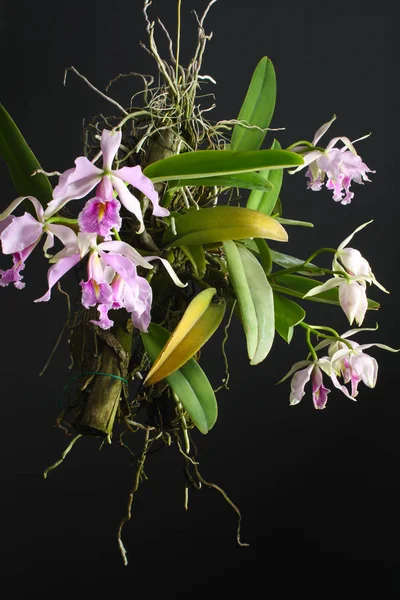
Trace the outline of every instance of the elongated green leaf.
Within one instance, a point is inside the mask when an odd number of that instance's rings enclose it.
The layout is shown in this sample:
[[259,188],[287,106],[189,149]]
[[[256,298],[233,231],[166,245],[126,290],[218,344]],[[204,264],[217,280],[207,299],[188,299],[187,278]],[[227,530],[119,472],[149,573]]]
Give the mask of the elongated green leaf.
[[[324,272],[317,266],[309,262],[306,267],[302,267],[304,260],[282,253],[269,249],[272,261],[274,263],[281,266],[286,269],[289,268],[294,268],[299,267],[295,270],[300,274],[313,276],[324,275]],[[240,240],[245,246],[254,252],[259,253],[259,248],[255,240]]]
[[209,340],[219,325],[225,313],[225,299],[219,298],[217,302],[213,302],[213,298],[216,293],[216,288],[207,288],[202,291],[191,301],[178,324],[174,330],[154,363],[147,376],[144,384],[153,384],[163,379],[177,370],[196,354],[201,347]]
[[[283,169],[277,169],[273,170],[260,171],[260,176],[262,176],[272,184],[272,190],[263,192],[261,191],[253,190],[249,196],[246,207],[251,209],[260,211],[268,215],[271,215],[279,196],[283,179]],[[271,149],[280,151],[281,147],[277,140],[274,141]]]
[[265,239],[255,238],[254,242],[257,248],[260,257],[262,268],[263,266],[264,271],[267,276],[270,274],[272,267],[272,260],[271,251]]
[[172,227],[168,228],[163,237],[163,244],[173,246],[193,246],[249,237],[256,237],[272,239],[279,241],[287,241],[287,235],[283,227],[270,217],[262,213],[245,208],[226,206],[217,206],[212,208],[190,211],[177,219],[175,223],[175,233]]
[[274,318],[273,295],[271,287],[261,265],[251,252],[242,246],[238,246],[232,241],[225,241],[224,246],[228,266],[229,276],[235,291],[239,306],[243,325],[246,337],[247,347],[251,365],[255,365],[265,359],[269,352],[273,342],[275,329],[274,324]]
[[[184,366],[166,378],[166,380],[195,425],[204,435],[212,428],[216,421],[218,413],[216,398],[211,385],[207,377],[195,359],[191,358]],[[141,336],[147,353],[152,361],[155,361],[170,336],[170,332],[161,326],[154,323],[150,324],[148,333],[142,333]]]
[[181,248],[188,258],[193,268],[195,274],[200,280],[204,277],[206,270],[206,261],[204,248],[201,244],[197,246],[182,246]]
[[[254,72],[244,101],[238,117],[238,121],[243,121],[248,124],[256,126],[262,129],[268,128],[274,111],[276,99],[276,80],[274,68],[272,63],[268,57],[263,57],[258,64]],[[234,128],[232,133],[231,144],[231,149],[244,151],[249,150],[256,150],[260,148],[267,133],[256,129],[250,129],[237,124]]]
[[172,156],[153,163],[144,169],[144,174],[155,183],[173,180],[204,178],[257,171],[265,169],[275,169],[303,165],[303,159],[296,153],[284,150],[261,150],[246,152],[239,152],[227,150],[200,150]]
[[306,314],[303,308],[296,303],[274,292],[275,327],[276,330],[283,339],[289,344],[293,336],[294,327],[304,319]]
[[[321,282],[309,278],[296,275],[287,274],[276,277],[276,280],[272,275],[271,283],[274,290],[283,293],[297,297],[302,298],[308,291],[321,284]],[[328,304],[340,305],[337,287],[315,296],[311,296],[303,299]],[[379,310],[380,304],[368,298],[368,310]]]
[[273,184],[260,173],[252,172],[247,173],[239,173],[228,175],[222,175],[213,177],[205,178],[186,179],[173,181],[171,187],[177,188],[185,186],[199,187],[208,186],[217,186],[231,188],[239,188],[263,191],[272,190]]
[[40,165],[15,123],[2,104],[0,104],[0,154],[5,161],[9,170],[12,180],[19,196],[26,196],[30,195],[35,197],[45,206],[52,197],[52,187],[47,177],[42,174],[31,176],[34,171],[40,168]]

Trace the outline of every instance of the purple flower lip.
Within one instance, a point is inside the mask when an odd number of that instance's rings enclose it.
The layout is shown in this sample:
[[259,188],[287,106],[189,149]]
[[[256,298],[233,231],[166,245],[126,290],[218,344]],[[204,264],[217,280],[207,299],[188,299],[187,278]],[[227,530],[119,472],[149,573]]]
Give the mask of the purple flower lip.
[[95,233],[107,240],[111,240],[111,229],[119,231],[122,223],[120,215],[120,202],[116,199],[105,200],[98,196],[86,201],[84,209],[79,213],[78,218],[79,227],[81,232],[91,233]]

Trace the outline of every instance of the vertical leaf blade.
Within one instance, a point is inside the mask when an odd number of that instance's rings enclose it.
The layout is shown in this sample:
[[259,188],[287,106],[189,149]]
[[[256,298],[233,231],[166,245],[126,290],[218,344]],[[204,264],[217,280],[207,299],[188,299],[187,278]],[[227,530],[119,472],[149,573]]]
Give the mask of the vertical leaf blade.
[[[249,124],[264,129],[268,128],[271,121],[275,106],[276,98],[276,80],[275,71],[271,60],[267,57],[263,57],[258,64],[254,72],[244,101],[238,116],[238,121],[244,121]],[[257,129],[250,129],[238,124],[233,129],[230,148],[236,151],[258,150],[261,146],[264,140],[266,133]]]
[[0,154],[5,161],[9,170],[11,178],[16,188],[18,195],[23,196],[31,195],[36,197],[44,207],[52,199],[52,187],[47,177],[42,174],[31,176],[34,171],[40,168],[40,165],[17,126],[2,104],[0,104]]

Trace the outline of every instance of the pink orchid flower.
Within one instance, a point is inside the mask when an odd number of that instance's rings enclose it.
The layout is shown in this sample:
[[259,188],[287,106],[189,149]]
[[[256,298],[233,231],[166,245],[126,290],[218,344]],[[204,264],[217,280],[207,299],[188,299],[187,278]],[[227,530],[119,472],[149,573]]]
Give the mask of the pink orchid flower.
[[167,260],[157,256],[151,256],[144,258],[130,245],[121,241],[106,241],[96,244],[97,235],[80,232],[57,254],[49,261],[53,263],[48,272],[48,291],[34,302],[48,301],[51,296],[51,290],[55,283],[89,253],[88,268],[88,280],[81,282],[82,294],[82,304],[87,308],[97,305],[100,316],[98,321],[92,322],[106,330],[114,324],[108,316],[108,310],[113,309],[124,308],[130,313],[134,325],[143,331],[147,331],[150,320],[150,311],[152,299],[152,290],[147,280],[137,274],[136,266],[140,266],[147,269],[153,269],[149,261],[157,260],[161,261],[176,285],[180,287],[186,287],[187,283],[182,283]]
[[[44,233],[47,237],[43,249],[46,257],[48,257],[48,250],[54,246],[54,237],[59,238],[64,245],[72,242],[75,236],[74,232],[67,226],[46,222],[45,212],[39,201],[31,196],[16,198],[0,216],[0,239],[3,253],[12,255],[14,266],[6,271],[0,270],[0,286],[6,286],[12,282],[17,289],[21,289],[26,285],[22,280],[21,272],[25,266],[25,261],[37,245]],[[36,213],[36,219],[26,211],[22,216],[16,217],[10,214],[26,199],[32,203]]]
[[[320,191],[327,176],[326,188],[333,191],[333,199],[344,205],[349,204],[354,197],[354,193],[350,191],[350,186],[353,181],[359,184],[369,180],[367,173],[376,173],[368,168],[356,151],[353,144],[368,136],[364,136],[352,142],[346,137],[335,137],[328,144],[324,151],[318,150],[312,150],[302,155],[305,163],[289,173],[294,173],[308,166],[306,175],[309,179],[308,188],[314,191]],[[326,132],[336,118],[335,114],[332,119],[320,127],[315,134],[312,145],[316,146],[319,140]],[[298,146],[291,149],[295,151],[302,151],[307,150],[307,146]],[[340,140],[345,145],[341,148],[335,147]]]
[[[101,150],[103,158],[103,168],[98,168],[85,157],[78,157],[75,161],[75,167],[64,172],[60,177],[59,182],[53,193],[53,200],[49,203],[45,214],[55,214],[70,200],[83,198],[97,186],[96,197],[102,199],[103,205],[112,202],[114,189],[119,199],[128,211],[134,214],[140,223],[139,233],[144,230],[143,217],[139,200],[128,190],[126,183],[131,185],[149,198],[153,206],[153,214],[161,217],[169,215],[169,211],[159,205],[158,195],[151,180],[143,174],[140,166],[130,167],[123,167],[117,170],[112,170],[112,164],[121,142],[122,132],[103,130],[101,138]],[[93,213],[97,213],[98,218],[102,221],[103,214],[109,210],[113,215],[114,222],[119,223],[115,213],[115,206],[109,209],[97,203],[85,207],[81,220],[85,232],[92,232],[90,223],[93,219]]]
[[343,277],[338,273],[324,283],[311,289],[304,297],[304,298],[316,295],[338,286],[339,298],[339,302],[351,325],[355,319],[358,325],[362,325],[368,306],[368,302],[366,294],[366,283],[375,285],[384,292],[389,293],[376,279],[367,260],[363,257],[359,251],[353,248],[348,248],[347,245],[356,233],[372,222],[372,220],[360,226],[340,244],[334,256],[332,263],[332,270],[336,272],[343,272]]
[[[343,392],[348,397],[355,399],[358,394],[358,384],[362,381],[367,387],[374,388],[376,384],[378,373],[378,364],[375,358],[368,355],[363,351],[374,346],[392,352],[396,352],[400,351],[399,349],[394,349],[384,344],[379,343],[359,344],[352,340],[348,340],[352,348],[349,348],[345,343],[340,341],[334,342],[328,340],[324,340],[315,347],[316,352],[328,346],[328,352],[332,369],[331,378],[335,386]],[[377,330],[373,328],[352,329],[339,336],[344,339],[348,339],[357,333],[364,331],[373,331]],[[345,385],[341,385],[337,379],[337,376],[341,376],[345,384],[351,383],[351,395]]]

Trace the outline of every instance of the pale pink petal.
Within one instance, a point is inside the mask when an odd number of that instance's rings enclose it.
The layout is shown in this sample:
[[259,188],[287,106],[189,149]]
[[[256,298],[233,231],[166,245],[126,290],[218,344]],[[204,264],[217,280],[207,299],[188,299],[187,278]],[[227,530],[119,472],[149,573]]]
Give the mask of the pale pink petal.
[[126,257],[117,254],[103,253],[101,255],[106,264],[110,266],[121,277],[127,282],[133,283],[137,281],[137,276],[136,267],[132,260]]
[[7,216],[11,214],[14,210],[16,208],[26,199],[30,201],[33,205],[36,213],[38,221],[42,221],[44,212],[41,204],[35,197],[31,196],[20,196],[13,201],[0,215],[0,221],[4,220]]
[[340,304],[348,319],[351,326],[355,318],[357,324],[361,325],[363,321],[368,305],[365,288],[357,282],[348,282],[342,279],[339,288],[339,298]]
[[371,388],[374,388],[376,384],[378,372],[378,364],[375,358],[361,352],[360,354],[356,354],[350,357],[350,362],[351,366],[356,375],[362,380],[364,384]]
[[53,200],[49,202],[44,214],[45,219],[49,218],[61,209],[65,204],[74,199],[80,199],[89,193],[100,181],[104,174],[103,170],[100,169],[94,165],[85,157],[78,157],[75,161],[76,167],[67,171],[60,177],[60,181],[54,190],[53,195]]
[[10,254],[20,252],[31,245],[37,242],[40,238],[42,234],[44,225],[38,221],[31,215],[26,212],[23,216],[14,218],[8,226],[8,227],[3,230],[0,237],[2,245],[2,250],[4,254]]
[[2,233],[10,224],[16,217],[11,215],[6,217],[2,220],[0,220],[0,236]]
[[51,231],[45,230],[46,235],[46,239],[43,247],[43,251],[46,258],[50,258],[53,256],[47,253],[54,245],[54,235]]
[[357,395],[357,391],[356,388],[351,391],[356,392],[351,395],[350,394],[348,390],[345,386],[340,384],[336,375],[333,371],[330,377],[335,387],[341,391],[344,395],[350,399],[355,400],[355,396]]
[[290,404],[294,405],[299,403],[303,397],[305,393],[304,389],[307,382],[310,380],[311,374],[314,368],[314,363],[312,363],[306,367],[306,368],[296,372],[293,376],[291,381],[291,385]]
[[105,202],[113,199],[113,188],[110,177],[105,175],[97,186],[96,189],[96,197],[101,198]]
[[121,142],[122,136],[122,131],[111,131],[104,129],[101,136],[101,149],[103,157],[103,169],[109,171],[112,169],[112,164]]
[[78,263],[81,259],[80,254],[76,254],[71,256],[67,256],[61,259],[49,269],[47,277],[49,286],[48,291],[41,297],[35,300],[35,302],[40,302],[49,300],[51,296],[51,289],[60,278]]
[[132,321],[134,326],[143,332],[147,332],[151,318],[150,313],[152,301],[152,288],[145,278],[138,276],[139,295],[134,307],[134,309],[131,314]]
[[154,187],[154,185],[150,179],[144,175],[139,165],[134,167],[125,167],[113,172],[114,176],[118,177],[125,182],[127,182],[142,193],[149,198],[153,205],[153,215],[162,217],[170,215],[169,210],[159,205],[159,197],[157,192]]
[[148,269],[152,269],[153,267],[146,259],[140,255],[138,251],[128,244],[124,242],[115,240],[113,241],[101,242],[98,246],[98,248],[104,251],[110,251],[116,254],[120,254],[126,257],[131,259],[136,265],[141,266]]
[[67,226],[54,223],[46,224],[46,231],[50,232],[60,240],[64,246],[68,247],[72,247],[76,248],[77,240],[77,236],[75,232],[71,228]]
[[137,233],[142,233],[144,229],[143,217],[139,200],[133,196],[121,179],[113,176],[111,180],[114,187],[118,194],[119,199],[128,211],[135,215],[139,222],[140,223],[140,227]]

